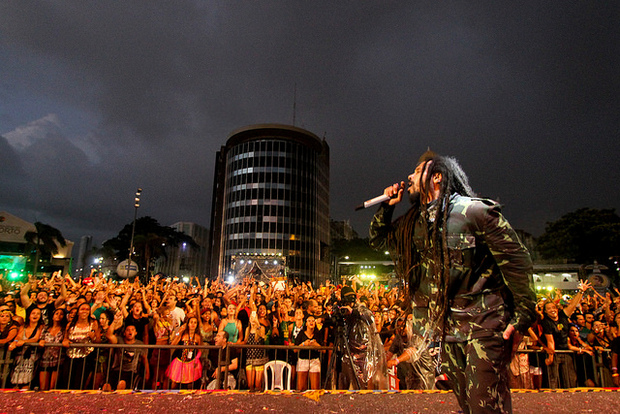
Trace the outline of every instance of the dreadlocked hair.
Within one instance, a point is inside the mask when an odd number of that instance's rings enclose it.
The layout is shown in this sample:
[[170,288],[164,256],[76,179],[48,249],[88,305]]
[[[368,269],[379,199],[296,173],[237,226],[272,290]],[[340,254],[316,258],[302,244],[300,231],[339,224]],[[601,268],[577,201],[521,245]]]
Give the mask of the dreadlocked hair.
[[[424,163],[422,171],[427,174],[420,174],[420,180],[418,184],[421,191],[418,196],[412,199],[412,206],[407,213],[397,220],[394,224],[395,231],[389,235],[388,242],[395,247],[395,256],[396,269],[407,285],[408,297],[420,287],[420,272],[415,271],[416,267],[420,265],[422,253],[413,247],[413,238],[415,227],[419,217],[431,222],[431,226],[421,225],[416,236],[423,238],[429,247],[429,255],[427,259],[431,268],[429,273],[438,289],[436,296],[436,305],[430,308],[429,319],[437,324],[438,330],[443,331],[449,300],[448,286],[450,274],[450,259],[447,241],[447,228],[446,224],[448,219],[450,198],[455,194],[472,197],[475,195],[469,184],[467,177],[455,158],[438,155],[428,150],[419,160],[418,165]],[[432,178],[441,173],[441,180],[439,184],[439,193],[435,203],[428,204],[426,198],[432,183]]]

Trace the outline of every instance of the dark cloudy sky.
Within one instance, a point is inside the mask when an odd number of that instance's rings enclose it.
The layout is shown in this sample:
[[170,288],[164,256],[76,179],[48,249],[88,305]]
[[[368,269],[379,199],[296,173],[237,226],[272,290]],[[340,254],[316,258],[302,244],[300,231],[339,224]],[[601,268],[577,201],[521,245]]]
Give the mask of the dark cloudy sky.
[[327,139],[331,149],[331,217],[350,220],[363,236],[372,211],[353,212],[359,202],[381,193],[384,187],[407,176],[426,147],[458,157],[478,194],[499,199],[511,224],[538,236],[546,223],[580,207],[613,208],[620,207],[620,2],[614,1],[437,2],[433,1],[170,1],[48,1],[8,0],[0,2],[0,208],[29,221],[41,221],[55,226],[74,241],[89,233],[99,243],[115,234],[133,218],[133,193],[138,186],[144,189],[139,215],[150,215],[167,225],[184,220],[209,226],[215,153],[234,129],[254,123],[292,123],[296,89],[296,125]]

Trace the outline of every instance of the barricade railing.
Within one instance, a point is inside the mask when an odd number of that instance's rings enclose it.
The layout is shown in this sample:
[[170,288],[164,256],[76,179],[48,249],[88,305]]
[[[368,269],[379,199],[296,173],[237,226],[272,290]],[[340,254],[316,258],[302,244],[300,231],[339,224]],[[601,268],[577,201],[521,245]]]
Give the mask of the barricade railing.
[[593,351],[593,356],[584,351],[580,353],[570,350],[556,350],[551,364],[547,365],[546,361],[548,354],[543,350],[536,350],[526,349],[517,351],[517,354],[524,354],[529,356],[529,372],[521,374],[525,383],[530,383],[525,388],[537,389],[544,388],[552,388],[550,389],[581,387],[613,387],[610,370],[611,350],[607,349]]
[[[267,361],[277,360],[290,364],[294,373],[297,359],[318,359],[321,381],[325,377],[329,359],[333,354],[333,347],[309,347],[278,345],[230,344],[224,348],[212,345],[79,344],[72,344],[68,349],[59,344],[46,343],[43,347],[36,344],[18,348],[12,353],[0,348],[0,384],[1,388],[26,387],[33,389],[105,389],[108,383],[113,390],[123,380],[127,389],[169,389],[176,387],[195,389],[222,389],[243,387],[245,368],[257,354],[248,355],[248,350],[265,352]],[[546,365],[547,354],[544,350],[517,350],[517,354],[528,354],[529,373],[525,376],[525,388],[569,388],[573,386],[602,387],[612,387],[610,368],[611,351],[607,348],[592,355],[557,349],[554,356],[555,364]],[[183,354],[185,349],[189,360],[197,359],[201,362],[193,367],[194,381],[173,384],[167,371],[172,361]],[[44,349],[59,349],[59,359],[43,368],[41,357]],[[70,348],[79,349],[94,348],[87,356],[82,358],[69,358],[66,351]],[[229,372],[232,356],[237,356],[238,360],[233,373]],[[306,375],[306,386],[300,388],[310,389],[310,376]],[[234,374],[234,386],[230,387],[229,374]],[[32,364],[28,361],[34,352],[37,356]],[[30,355],[26,358],[26,348],[31,348]],[[271,389],[270,384],[263,384],[264,389]],[[145,361],[150,375],[147,380]],[[136,351],[146,357],[135,357]],[[28,382],[15,384],[15,379]],[[199,365],[201,372],[199,376],[196,370]],[[194,352],[201,356],[192,358]]]
[[[310,347],[274,345],[230,344],[223,348],[213,345],[156,345],[134,344],[72,344],[67,348],[59,344],[46,343],[42,347],[37,344],[26,345],[6,354],[0,348],[0,384],[1,388],[24,387],[31,389],[105,389],[108,383],[113,390],[123,380],[127,389],[169,389],[178,387],[194,389],[202,388],[217,389],[232,388],[227,385],[222,386],[223,378],[229,378],[229,368],[231,364],[231,355],[238,355],[237,367],[234,371],[236,387],[242,384],[248,359],[247,350],[265,350],[267,361],[278,360],[289,363],[294,371],[296,359],[305,357],[310,359],[310,353],[318,353],[319,363],[325,367],[326,355],[331,355],[331,347]],[[173,360],[178,357],[182,357],[184,349],[201,356],[188,356],[190,361],[198,359],[201,364],[194,364],[191,368],[196,380],[186,383],[172,383],[168,370]],[[30,369],[30,379],[27,372],[19,377],[14,375],[15,370],[24,371],[23,366],[28,364],[23,355],[28,348],[38,356]],[[57,360],[51,366],[43,367],[41,355],[45,349],[59,349]],[[69,358],[67,351],[67,349],[92,349],[87,356],[79,358]],[[144,353],[145,357],[136,357],[135,352]],[[197,379],[196,367],[202,371]],[[147,380],[145,361],[149,367]],[[26,382],[15,383],[15,379],[21,380]],[[181,365],[181,369],[187,369],[187,365]]]

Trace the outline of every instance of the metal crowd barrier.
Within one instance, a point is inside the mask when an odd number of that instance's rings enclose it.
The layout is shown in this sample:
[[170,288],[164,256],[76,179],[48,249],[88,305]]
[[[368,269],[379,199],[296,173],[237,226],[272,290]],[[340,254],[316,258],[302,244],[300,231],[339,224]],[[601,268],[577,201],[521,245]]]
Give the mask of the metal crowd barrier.
[[530,383],[528,388],[534,389],[547,388],[600,387],[613,387],[610,369],[611,349],[604,349],[600,351],[595,351],[593,355],[585,353],[579,353],[569,350],[556,350],[554,357],[557,361],[557,368],[553,365],[546,365],[547,352],[540,350],[518,350],[516,354],[527,354],[529,358],[529,378],[525,380]]
[[[271,345],[229,344],[224,348],[212,345],[192,345],[96,344],[71,344],[70,348],[95,348],[87,357],[72,359],[67,356],[67,349],[61,345],[45,343],[44,348],[38,345],[28,345],[39,354],[38,363],[45,348],[59,348],[62,356],[54,367],[48,369],[50,376],[54,372],[57,378],[54,389],[73,389],[88,390],[105,389],[105,384],[118,384],[121,379],[125,381],[127,389],[170,389],[170,383],[164,371],[176,356],[174,352],[186,349],[200,351],[203,370],[201,378],[189,384],[178,384],[184,388],[197,389],[204,388],[213,380],[205,376],[217,367],[204,368],[210,355],[216,361],[221,361],[225,368],[222,376],[219,369],[215,371],[215,389],[223,389],[222,382],[224,378],[228,378],[228,368],[231,362],[231,349],[239,349],[239,357],[236,382],[239,386],[239,378],[245,376],[239,372],[245,371],[246,353],[242,350],[253,349],[266,349],[268,361],[277,360],[290,362],[294,370],[294,362],[298,356],[303,358],[304,352],[320,351],[321,366],[326,368],[327,356],[331,354],[332,347],[310,347]],[[10,388],[15,386],[11,381],[11,376],[16,364],[18,348],[14,353],[0,349],[0,388]],[[128,351],[145,350],[150,368],[149,379],[145,377],[145,368],[142,362],[138,362],[138,368],[134,371],[124,371],[122,353]],[[39,376],[39,367],[35,366],[32,380],[27,384],[20,384],[19,388],[27,386],[31,389],[43,389]],[[161,360],[161,350],[170,350],[166,361]],[[120,353],[118,369],[113,370],[115,356]]]
[[[225,364],[224,375],[220,375],[219,368],[215,377],[215,389],[223,389],[222,382],[224,378],[228,378],[228,367],[231,361],[231,350],[239,349],[239,357],[236,382],[238,389],[245,369],[247,357],[245,349],[265,349],[269,361],[277,360],[291,363],[294,370],[296,359],[311,351],[320,351],[321,381],[325,378],[329,359],[333,354],[333,347],[309,347],[275,345],[228,344],[226,348],[209,345],[146,345],[110,344],[71,344],[73,348],[94,348],[88,358],[72,359],[66,356],[66,349],[62,345],[46,343],[43,348],[37,345],[30,345],[40,356],[44,348],[53,347],[60,348],[61,357],[55,366],[47,370],[57,376],[56,389],[105,389],[105,384],[117,384],[121,379],[126,380],[126,389],[170,389],[170,383],[162,370],[166,369],[175,356],[174,352],[189,349],[200,351],[203,371],[200,379],[188,384],[178,384],[184,388],[197,389],[205,388],[213,380],[206,377],[215,367],[205,367],[208,356]],[[556,351],[555,358],[562,359],[556,372],[545,364],[546,353],[541,350],[520,350],[516,353],[528,354],[529,374],[526,379],[526,388],[568,388],[572,385],[577,386],[613,387],[610,370],[611,351],[606,349],[591,356],[586,353],[579,354],[572,351]],[[150,375],[148,381],[144,374],[145,366],[140,362],[136,371],[123,371],[123,357],[119,358],[118,370],[113,370],[115,354],[127,351],[145,350],[150,367]],[[0,386],[5,389],[15,386],[11,382],[11,377],[16,361],[15,350],[13,354],[0,347]],[[39,369],[35,364],[33,379],[27,384],[19,384],[32,389],[43,389],[39,376]],[[161,350],[170,350],[166,361],[161,361]],[[310,389],[309,376],[306,388]],[[155,349],[159,351],[153,356]]]

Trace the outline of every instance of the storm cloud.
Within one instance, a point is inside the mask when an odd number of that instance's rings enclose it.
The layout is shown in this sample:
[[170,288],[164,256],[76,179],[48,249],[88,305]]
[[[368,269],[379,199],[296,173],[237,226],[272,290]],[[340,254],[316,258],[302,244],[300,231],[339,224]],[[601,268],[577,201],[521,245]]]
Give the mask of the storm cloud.
[[620,21],[617,3],[562,1],[506,3],[488,2],[423,2],[401,1],[368,2],[300,1],[222,2],[178,0],[174,1],[4,1],[0,6],[0,207],[29,221],[40,220],[59,228],[71,240],[90,233],[100,242],[116,234],[132,217],[133,193],[138,186],[144,188],[140,215],[151,215],[165,225],[182,220],[209,226],[214,156],[232,130],[254,123],[293,123],[326,139],[331,148],[331,217],[350,220],[363,236],[371,212],[353,212],[355,204],[381,193],[384,187],[408,176],[418,155],[427,148],[459,158],[477,194],[499,199],[513,225],[538,236],[546,223],[580,207],[618,208],[620,105]]

